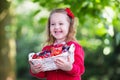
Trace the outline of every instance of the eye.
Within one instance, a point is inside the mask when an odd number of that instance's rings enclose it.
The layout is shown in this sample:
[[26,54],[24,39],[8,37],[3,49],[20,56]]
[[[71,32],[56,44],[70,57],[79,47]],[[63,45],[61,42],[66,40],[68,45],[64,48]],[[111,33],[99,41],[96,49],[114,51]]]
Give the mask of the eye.
[[59,25],[63,25],[63,23],[59,23]]
[[51,26],[52,24],[52,26],[56,24],[52,23]]

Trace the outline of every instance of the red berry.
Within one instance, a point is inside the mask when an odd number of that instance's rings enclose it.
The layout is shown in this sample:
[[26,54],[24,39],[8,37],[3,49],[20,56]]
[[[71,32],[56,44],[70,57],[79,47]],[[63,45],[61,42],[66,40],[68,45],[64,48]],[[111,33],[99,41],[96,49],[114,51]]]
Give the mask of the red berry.
[[34,54],[32,58],[32,59],[36,59],[38,57],[37,54]]

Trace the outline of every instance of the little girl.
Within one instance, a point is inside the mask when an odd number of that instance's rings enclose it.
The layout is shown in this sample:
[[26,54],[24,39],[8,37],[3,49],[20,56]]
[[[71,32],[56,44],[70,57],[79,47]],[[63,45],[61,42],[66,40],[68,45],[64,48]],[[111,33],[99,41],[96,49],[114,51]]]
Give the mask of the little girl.
[[72,12],[69,8],[65,8],[67,9],[56,9],[52,11],[48,19],[48,24],[47,28],[48,32],[47,47],[46,45],[42,50],[42,51],[47,50],[51,50],[52,47],[56,47],[61,45],[65,43],[68,45],[74,44],[75,46],[74,57],[74,61],[73,65],[70,61],[70,59],[68,56],[68,61],[63,60],[59,59],[59,58],[54,61],[56,65],[58,68],[57,70],[47,71],[44,72],[42,69],[42,64],[38,66],[39,65],[33,65],[31,62],[30,65],[30,69],[31,67],[30,71],[31,75],[32,75],[38,78],[46,78],[48,80],[81,80],[81,76],[84,72],[85,68],[84,67],[84,52],[82,48],[77,42],[75,36],[74,18],[74,16]]

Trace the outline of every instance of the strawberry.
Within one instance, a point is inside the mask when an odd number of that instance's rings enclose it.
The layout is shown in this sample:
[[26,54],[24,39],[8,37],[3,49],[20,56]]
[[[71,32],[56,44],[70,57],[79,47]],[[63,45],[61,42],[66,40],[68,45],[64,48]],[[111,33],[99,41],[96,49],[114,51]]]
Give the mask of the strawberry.
[[51,55],[54,56],[59,55],[62,51],[62,47],[56,47],[58,48],[52,47],[51,50]]
[[32,58],[32,59],[36,59],[38,57],[37,54],[34,54]]

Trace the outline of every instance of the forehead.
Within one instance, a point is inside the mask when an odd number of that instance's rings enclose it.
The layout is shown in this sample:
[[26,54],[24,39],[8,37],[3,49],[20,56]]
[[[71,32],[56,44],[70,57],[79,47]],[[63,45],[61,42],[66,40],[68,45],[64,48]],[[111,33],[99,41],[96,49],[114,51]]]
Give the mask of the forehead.
[[53,13],[50,18],[50,21],[63,21],[68,20],[68,16],[64,13]]

